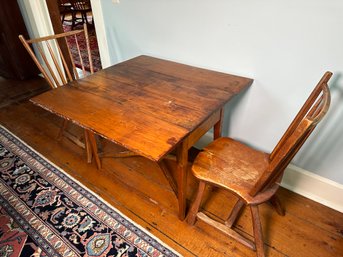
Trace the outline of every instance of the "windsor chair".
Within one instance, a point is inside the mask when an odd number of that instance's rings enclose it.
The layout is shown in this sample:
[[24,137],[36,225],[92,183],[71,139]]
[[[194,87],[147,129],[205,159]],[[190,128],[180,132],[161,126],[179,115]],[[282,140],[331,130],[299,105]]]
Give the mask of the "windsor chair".
[[[92,23],[89,23],[87,16],[89,12],[90,14],[92,11],[90,0],[69,0],[72,7],[73,14],[72,21],[72,29],[78,24],[77,21],[81,19],[81,23],[85,23],[89,25],[92,24],[93,24],[93,15],[92,18]],[[76,16],[80,13],[81,17]]]
[[[90,70],[90,74],[94,73],[88,35],[88,31],[85,23],[83,29],[75,30],[58,34],[32,39],[25,39],[23,35],[19,35],[20,40],[49,85],[53,89],[66,85],[68,82],[76,80],[89,74],[85,68],[85,62],[88,61]],[[92,155],[88,134],[86,134],[91,132],[85,130],[82,137],[73,134],[68,131],[68,126],[70,125],[67,119],[64,119],[58,137],[60,139],[64,136],[77,145],[85,149],[87,154],[87,161],[91,163]],[[73,53],[69,47],[67,49],[67,54],[63,54],[61,47],[62,42],[64,42],[68,45],[67,40],[70,37],[74,38],[76,49]],[[83,39],[86,43],[86,51],[81,51],[80,47],[80,43]],[[75,64],[77,58],[82,67],[77,68]]]

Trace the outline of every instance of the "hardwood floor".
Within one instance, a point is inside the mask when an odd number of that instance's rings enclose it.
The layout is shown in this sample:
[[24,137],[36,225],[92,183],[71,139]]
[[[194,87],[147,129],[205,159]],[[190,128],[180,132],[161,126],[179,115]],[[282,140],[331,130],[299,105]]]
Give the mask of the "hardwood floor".
[[[177,219],[177,201],[167,181],[155,163],[141,157],[135,157],[116,159],[103,159],[103,169],[97,171],[95,163],[87,164],[84,151],[65,139],[57,141],[57,136],[62,120],[57,117],[30,103],[26,98],[47,89],[45,82],[38,85],[36,80],[24,82],[15,82],[8,80],[0,80],[0,123],[83,184],[98,194],[115,207],[137,223],[148,230],[178,252],[185,256],[255,256],[254,252],[225,236],[215,229],[199,221],[192,227]],[[277,215],[269,205],[263,205],[260,210],[267,256],[343,256],[343,214],[312,201],[285,189],[281,189],[278,194],[286,210],[286,215],[282,217]],[[224,220],[233,204],[234,197],[220,190],[209,190],[212,198],[204,203],[204,209],[210,215]],[[245,210],[235,226],[242,234],[251,235],[252,231],[250,213]],[[192,199],[196,185],[195,179],[189,174],[189,189],[187,193],[188,199]],[[108,149],[117,147],[102,139],[103,146]],[[80,129],[74,126],[75,132]]]
[[50,88],[43,78],[39,77],[38,76],[24,81],[20,80],[11,80],[0,77],[0,108],[4,107],[11,104],[17,103],[21,101],[29,98],[34,95],[36,95],[49,89]]

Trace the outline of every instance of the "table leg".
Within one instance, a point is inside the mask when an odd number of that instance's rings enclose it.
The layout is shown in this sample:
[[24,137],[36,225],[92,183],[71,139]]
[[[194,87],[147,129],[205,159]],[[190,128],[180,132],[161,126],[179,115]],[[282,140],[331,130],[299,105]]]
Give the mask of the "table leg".
[[92,147],[90,143],[88,135],[87,130],[84,130],[85,146],[87,157],[87,162],[90,163],[91,163],[92,159]]
[[93,132],[92,132],[88,130],[86,131],[88,132],[86,132],[88,136],[89,143],[91,147],[97,166],[98,169],[101,169],[101,163],[98,153],[96,140]]
[[178,193],[179,213],[179,217],[180,221],[185,219],[186,209],[186,197],[187,177],[188,155],[188,147],[187,140],[183,140],[177,148],[176,152],[177,162],[177,184],[178,188],[177,193]]
[[222,131],[223,115],[223,107],[220,111],[220,119],[214,126],[214,132],[213,137],[214,135],[214,140],[222,136]]

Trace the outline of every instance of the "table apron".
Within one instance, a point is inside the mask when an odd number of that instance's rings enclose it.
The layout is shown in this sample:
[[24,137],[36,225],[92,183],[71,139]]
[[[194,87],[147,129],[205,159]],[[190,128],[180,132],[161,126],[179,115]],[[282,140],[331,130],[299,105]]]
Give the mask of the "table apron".
[[219,122],[223,122],[221,121],[222,117],[222,108],[220,108],[212,114],[194,130],[183,140],[186,140],[187,148],[189,149],[207,132],[216,124]]

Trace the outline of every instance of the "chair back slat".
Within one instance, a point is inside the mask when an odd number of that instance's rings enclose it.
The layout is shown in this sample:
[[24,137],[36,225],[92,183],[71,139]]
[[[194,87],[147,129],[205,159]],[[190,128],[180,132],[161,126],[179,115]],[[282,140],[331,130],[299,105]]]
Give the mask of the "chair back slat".
[[[66,71],[68,79],[68,81],[72,81],[73,79],[73,78],[68,67],[68,65],[64,56],[61,49],[60,44],[57,44],[57,46],[58,52],[61,58],[63,65],[65,71]],[[69,57],[73,65],[73,59],[70,52],[69,47],[68,50]]]
[[70,0],[71,5],[72,5],[74,10],[76,11],[80,11],[87,10],[89,9],[91,5],[90,0]]
[[327,84],[332,75],[332,72],[326,72],[315,88],[286,131],[272,152],[269,157],[269,167],[261,176],[250,193],[253,196],[262,190],[273,184],[282,174],[284,170],[307,139],[320,121],[327,112],[330,104],[330,92]]
[[[73,74],[77,80],[78,78],[79,80],[79,72],[78,74],[77,69],[75,63],[74,58],[71,58],[72,70]],[[72,55],[70,48],[67,48],[69,56],[73,56]],[[67,43],[67,39],[65,38],[66,43]],[[91,73],[93,73],[92,71]]]
[[[90,65],[90,72],[93,73],[94,73],[93,62],[91,55],[91,51],[90,44],[89,40],[86,40],[86,45],[88,56],[89,61]],[[84,33],[85,33],[85,37],[88,39],[89,38],[88,31],[89,30],[85,30]]]
[[[59,63],[58,62],[57,58],[54,51],[53,51],[51,46],[49,42],[50,41],[45,41],[45,42],[50,54],[50,56],[52,59],[57,70],[59,77],[62,81],[63,84],[66,84],[67,82],[66,77],[65,79],[65,75],[62,71]],[[58,41],[56,41],[56,44],[59,45]]]
[[309,112],[308,115],[309,118],[314,117],[320,112],[322,104],[323,104],[322,100],[323,95],[321,95],[321,96],[317,101],[316,103]]
[[[44,64],[48,72],[47,71],[48,76],[49,76],[53,79],[54,83],[53,87],[55,88],[60,85],[59,81],[55,73],[55,72],[51,66],[49,61],[43,50],[43,43],[37,43],[37,45],[36,46],[40,54],[40,55],[44,62]],[[39,45],[41,44],[42,46]]]
[[[75,64],[76,60],[80,62],[80,68],[82,69],[83,77],[87,75],[85,64],[85,59],[89,63],[90,73],[94,73],[94,72],[87,28],[85,23],[82,30],[76,30],[48,36],[27,40],[21,35],[19,37],[24,46],[36,64],[46,80],[52,88],[55,88],[65,84],[69,81],[80,78],[78,70]],[[71,62],[70,67],[67,63],[66,58],[63,54],[58,40],[63,38],[68,46],[68,38],[72,36],[76,44],[76,51],[71,52],[70,45],[68,48],[68,52]],[[80,44],[80,40],[85,40],[86,48],[81,50]],[[37,49],[36,54],[32,50],[31,46]]]
[[54,84],[49,77],[46,71],[36,57],[34,52],[33,51],[30,46],[22,35],[19,35],[19,38],[22,43],[35,63],[38,68],[43,75],[44,77],[47,81],[50,86],[50,87],[54,88]]
[[79,43],[77,38],[75,34],[74,36],[75,42],[76,44],[79,57],[79,62],[80,60],[81,67],[83,74],[84,76],[86,72],[85,71],[84,62],[83,64],[82,55],[80,49]]

